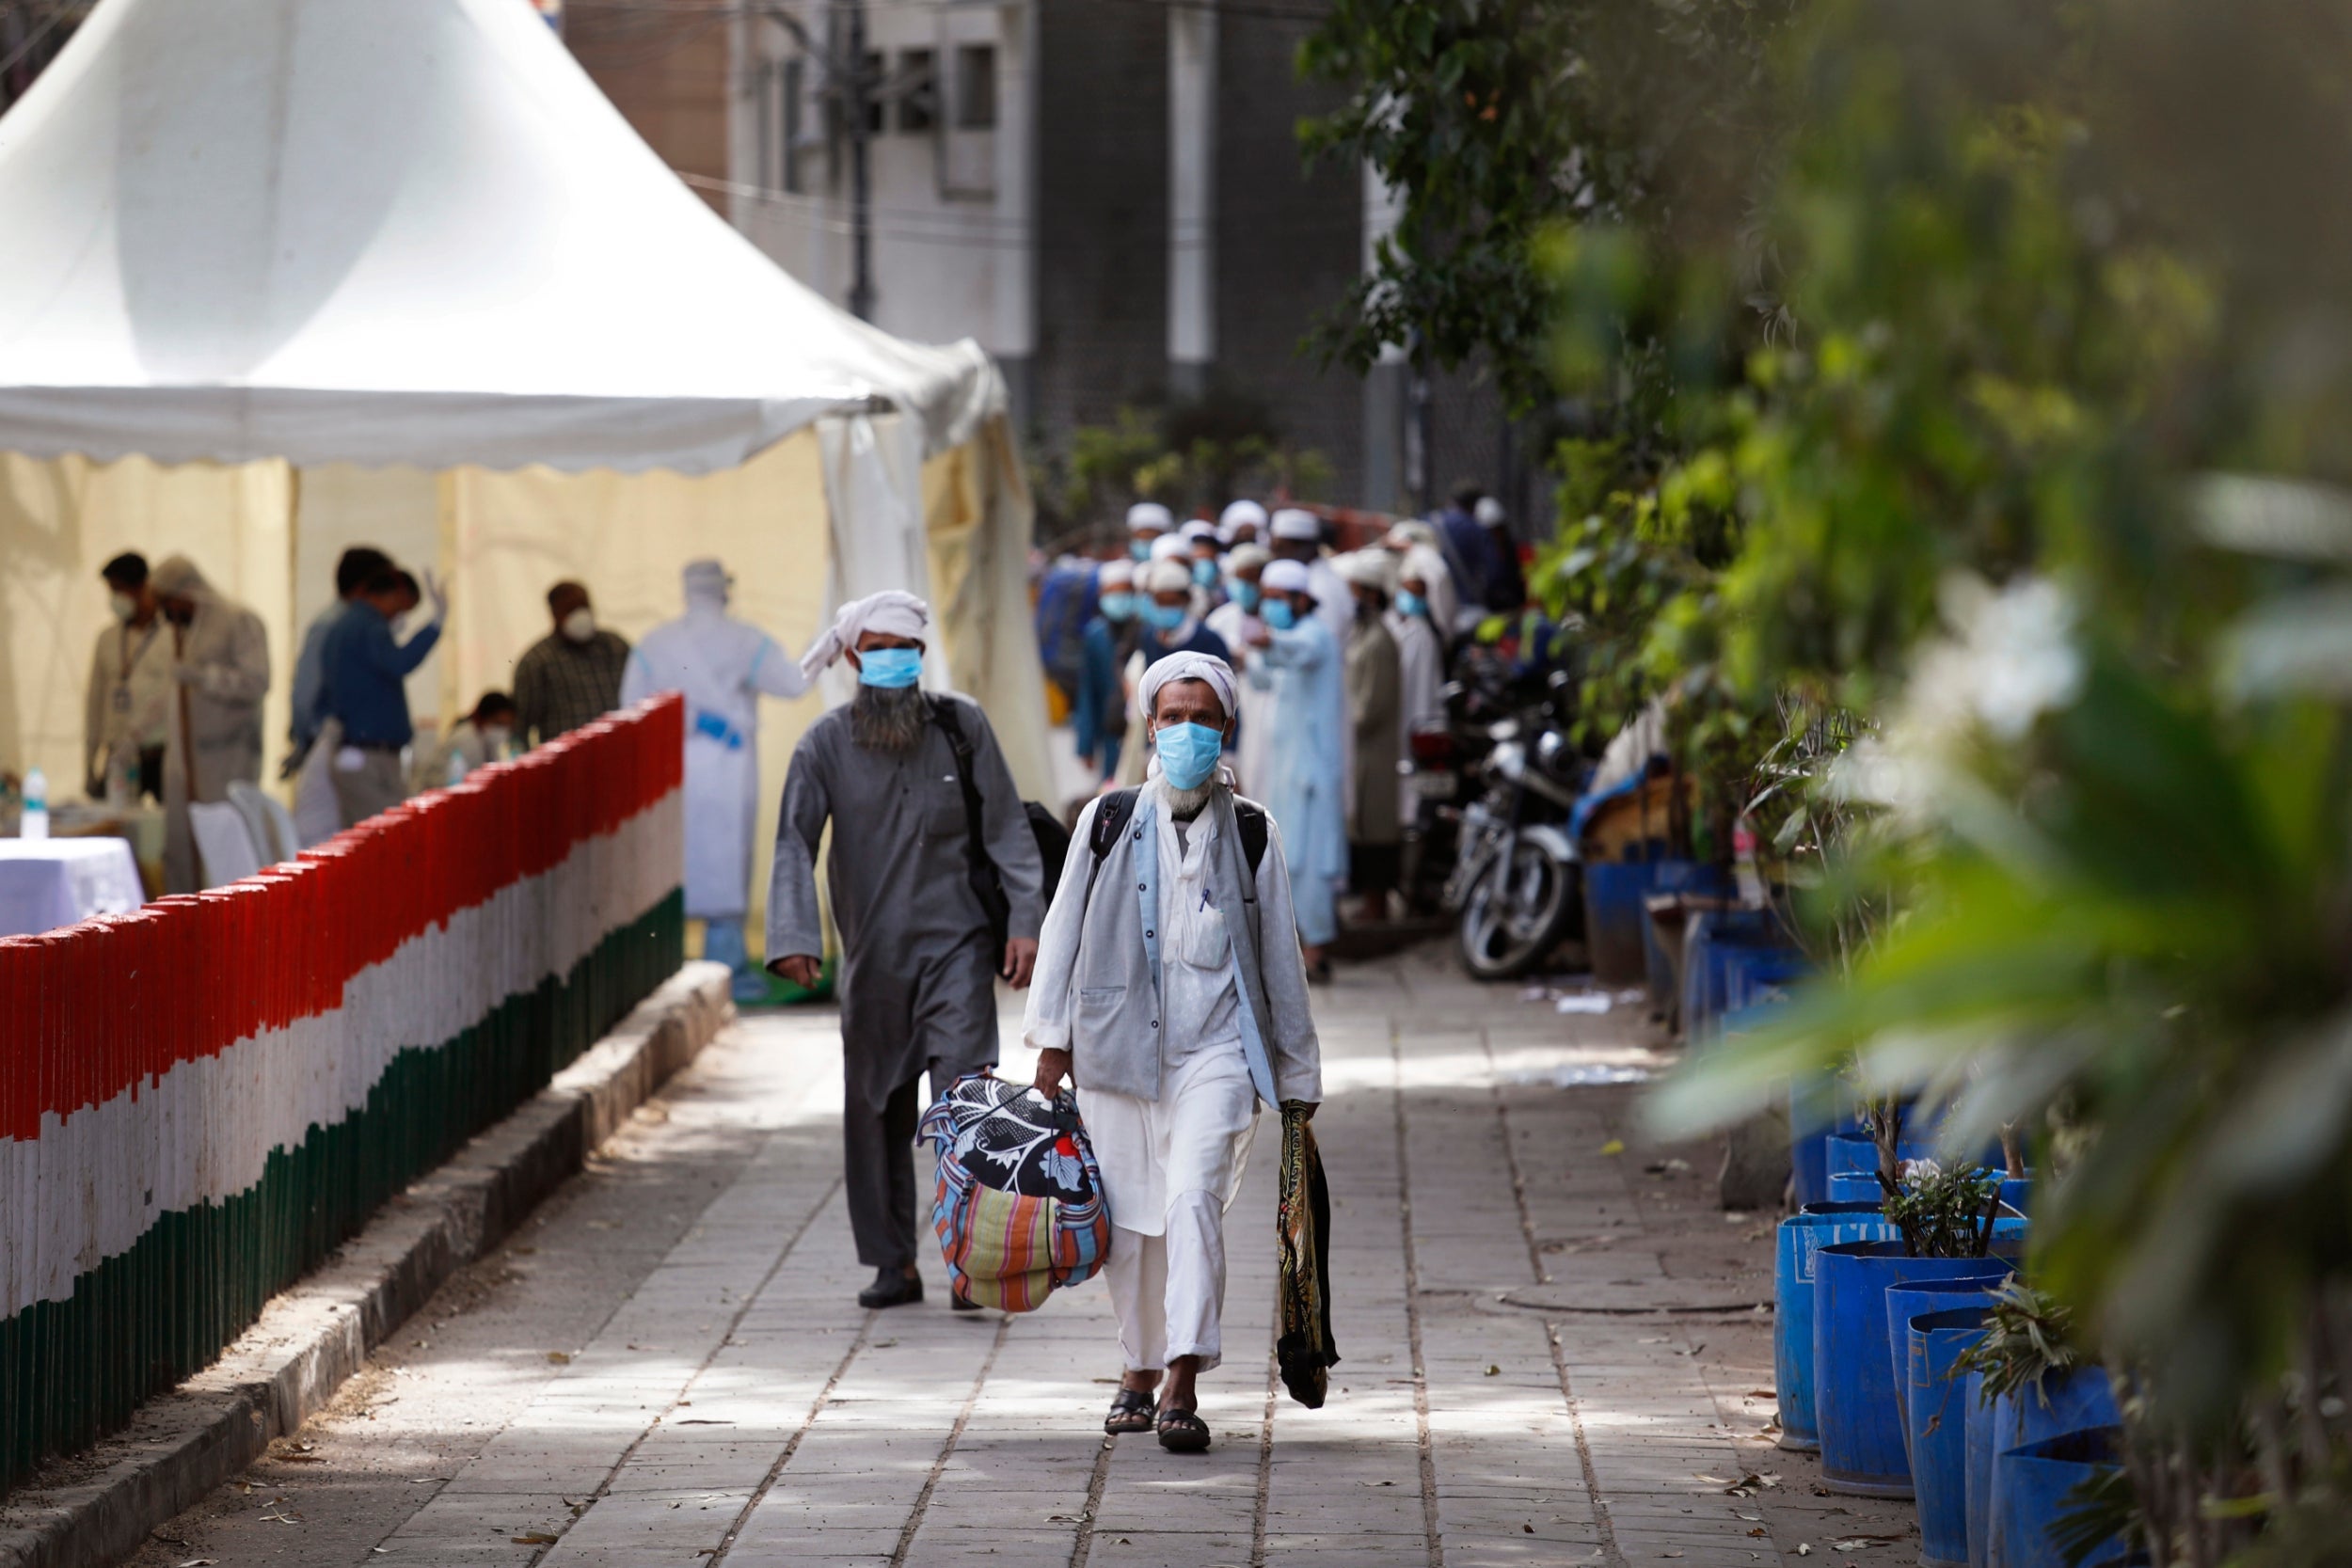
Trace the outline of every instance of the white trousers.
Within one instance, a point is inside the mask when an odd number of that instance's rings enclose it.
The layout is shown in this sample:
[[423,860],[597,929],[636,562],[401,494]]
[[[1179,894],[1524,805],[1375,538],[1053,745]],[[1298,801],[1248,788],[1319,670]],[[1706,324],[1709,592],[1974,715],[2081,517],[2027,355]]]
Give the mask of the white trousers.
[[1173,1356],[1198,1355],[1201,1371],[1213,1369],[1221,1361],[1221,1315],[1227,1277],[1220,1203],[1209,1194],[1193,1190],[1169,1203],[1164,1235],[1149,1235],[1116,1227],[1104,1273],[1117,1320],[1124,1367],[1128,1371],[1163,1370]]
[[1115,1232],[1104,1270],[1127,1370],[1160,1370],[1174,1356],[1198,1355],[1203,1371],[1218,1365],[1221,1349],[1220,1324],[1226,1280],[1223,1217],[1239,1180],[1256,1126],[1256,1097],[1236,1040],[1197,1053],[1168,1072],[1161,1101],[1147,1101],[1101,1091],[1080,1090],[1080,1102],[1104,1174]]

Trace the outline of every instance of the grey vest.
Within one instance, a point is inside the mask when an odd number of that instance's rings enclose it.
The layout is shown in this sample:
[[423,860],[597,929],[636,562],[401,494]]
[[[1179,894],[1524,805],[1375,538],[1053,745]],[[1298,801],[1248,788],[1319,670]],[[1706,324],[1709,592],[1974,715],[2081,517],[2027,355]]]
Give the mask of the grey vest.
[[[1077,1085],[1154,1101],[1160,1098],[1166,1061],[1158,925],[1157,802],[1149,792],[1140,797],[1124,833],[1107,849],[1094,873],[1073,971],[1073,1016],[1070,1019],[1073,1078]],[[1238,1016],[1246,1058],[1258,1094],[1270,1107],[1278,1104],[1267,1042],[1272,1037],[1260,961],[1260,908],[1254,876],[1247,863],[1230,792],[1219,790],[1209,806],[1217,832],[1208,884],[1227,927],[1238,996]],[[1092,853],[1081,839],[1071,853]]]

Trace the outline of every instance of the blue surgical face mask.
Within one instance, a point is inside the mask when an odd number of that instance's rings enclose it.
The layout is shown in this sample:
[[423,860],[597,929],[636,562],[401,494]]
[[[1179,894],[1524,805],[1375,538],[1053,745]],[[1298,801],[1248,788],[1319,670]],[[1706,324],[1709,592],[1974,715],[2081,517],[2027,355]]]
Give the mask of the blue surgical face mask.
[[911,648],[880,648],[859,653],[859,679],[864,686],[888,689],[905,689],[916,685],[920,678],[923,656],[921,650]]
[[1222,736],[1219,731],[1190,721],[1158,726],[1153,741],[1163,775],[1171,787],[1181,790],[1198,789],[1211,779],[1221,756]]
[[1234,578],[1227,579],[1228,596],[1246,612],[1256,612],[1260,600],[1260,588],[1256,583],[1243,578]]
[[1149,541],[1138,538],[1131,541],[1130,553],[1133,560],[1138,562],[1146,562],[1150,559],[1151,546]]
[[1167,606],[1154,601],[1146,608],[1146,612],[1153,626],[1164,631],[1173,630],[1182,625],[1188,613],[1184,605]]
[[1395,607],[1400,613],[1408,617],[1422,616],[1427,610],[1428,607],[1425,599],[1421,595],[1408,591],[1400,591],[1396,596]]
[[1216,586],[1219,575],[1217,565],[1214,559],[1195,559],[1192,568],[1195,583],[1203,588]]
[[1292,604],[1287,598],[1278,598],[1265,602],[1262,612],[1264,619],[1271,627],[1279,631],[1287,631],[1293,628],[1295,622],[1295,612]]
[[1136,597],[1131,592],[1109,592],[1100,595],[1099,607],[1104,616],[1113,622],[1123,622],[1133,617],[1136,611]]

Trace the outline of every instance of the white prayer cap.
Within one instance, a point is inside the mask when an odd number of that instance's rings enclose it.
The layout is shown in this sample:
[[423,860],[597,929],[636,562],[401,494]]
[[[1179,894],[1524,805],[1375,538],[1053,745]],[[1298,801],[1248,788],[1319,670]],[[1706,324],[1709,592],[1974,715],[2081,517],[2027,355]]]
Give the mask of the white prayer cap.
[[1165,531],[1173,527],[1173,517],[1168,508],[1158,502],[1143,501],[1129,506],[1126,520],[1130,532]]
[[706,558],[690,562],[683,567],[681,575],[683,587],[690,598],[697,594],[723,595],[732,585],[732,578],[721,562],[714,559]]
[[1146,592],[1152,594],[1190,589],[1194,584],[1194,575],[1185,561],[1175,559],[1155,559],[1145,571],[1143,584]]
[[1506,520],[1506,513],[1502,503],[1493,497],[1482,497],[1475,504],[1473,515],[1476,522],[1484,526],[1496,527],[1502,525]]
[[926,637],[930,620],[930,607],[919,597],[901,591],[885,590],[842,606],[833,626],[818,637],[800,661],[803,673],[811,679],[838,660],[843,653],[854,647],[860,637],[867,631],[922,641]]
[[209,585],[200,571],[189,558],[183,554],[173,554],[157,564],[151,573],[149,586],[160,597],[199,597],[209,590]]
[[1268,515],[1264,507],[1255,500],[1244,499],[1232,501],[1224,508],[1218,519],[1219,530],[1222,536],[1229,539],[1243,526],[1251,526],[1263,531],[1267,525]]
[[1190,546],[1181,534],[1168,532],[1152,540],[1150,548],[1150,561],[1156,562],[1174,560],[1188,562],[1191,557]]
[[1394,594],[1397,577],[1397,558],[1384,549],[1364,549],[1342,555],[1332,563],[1342,578],[1351,585],[1375,588],[1385,593]]
[[1195,519],[1185,522],[1181,529],[1182,537],[1188,543],[1196,543],[1201,540],[1216,541],[1219,533],[1216,525],[1203,520]]
[[1319,542],[1322,536],[1322,524],[1315,515],[1303,509],[1287,508],[1273,514],[1270,526],[1273,537],[1283,540]]
[[1264,546],[1254,544],[1246,544],[1236,546],[1228,554],[1225,564],[1228,571],[1237,575],[1251,569],[1264,566],[1272,557]]
[[1304,562],[1287,560],[1273,560],[1265,566],[1261,578],[1261,587],[1266,593],[1311,593],[1311,578]]
[[1172,681],[1196,680],[1208,684],[1214,690],[1229,722],[1237,712],[1237,693],[1233,673],[1228,662],[1213,656],[1192,652],[1178,652],[1161,657],[1146,670],[1137,687],[1137,701],[1141,711],[1147,718],[1154,712],[1159,689]]
[[1102,562],[1099,570],[1098,587],[1104,589],[1128,586],[1134,582],[1135,569],[1132,560],[1121,558]]

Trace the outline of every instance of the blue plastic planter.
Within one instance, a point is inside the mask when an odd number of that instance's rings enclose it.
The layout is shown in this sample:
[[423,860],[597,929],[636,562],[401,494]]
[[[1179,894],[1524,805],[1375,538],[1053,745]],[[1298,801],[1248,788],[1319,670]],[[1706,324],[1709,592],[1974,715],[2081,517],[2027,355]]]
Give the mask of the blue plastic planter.
[[1970,1305],[1915,1315],[1906,1336],[1909,1351],[1906,1371],[1907,1421],[1914,1485],[1922,1541],[1922,1568],[1965,1568],[1968,1557],[1966,1490],[1966,1402],[1972,1394],[1966,1379],[1953,1376],[1958,1357],[1980,1338],[1990,1307]]
[[1816,1412],[1824,1482],[1834,1491],[1862,1496],[1910,1497],[1913,1494],[1889,1346],[1884,1294],[1890,1285],[1918,1280],[1959,1277],[1984,1271],[1984,1259],[1906,1258],[1900,1241],[1879,1240],[1839,1243],[1821,1248],[1816,1258],[1815,1340]]
[[[1726,898],[1734,892],[1729,867],[1681,859],[1661,859],[1647,863],[1654,874],[1645,894],[1692,893]],[[1676,985],[1677,967],[1676,957],[1667,953],[1645,907],[1642,911],[1641,935],[1644,950],[1644,979],[1654,1004],[1662,1009],[1679,999]],[[1692,1027],[1688,1018],[1681,1020],[1686,1032]]]
[[[1797,1211],[1828,1201],[1828,1140],[1833,1133],[1854,1131],[1851,1116],[1835,1079],[1792,1082],[1789,1092],[1795,1201]],[[1746,1008],[1735,1006],[1727,1018],[1746,1015]]]
[[1735,987],[1745,992],[1755,985],[1745,972],[1758,965],[1779,972],[1804,959],[1801,953],[1787,945],[1779,922],[1770,911],[1760,910],[1694,911],[1685,926],[1681,1001],[1681,1017],[1687,1037],[1693,1040],[1705,1040],[1736,1006],[1731,997]]
[[1589,863],[1584,866],[1582,881],[1586,909],[1586,942],[1596,983],[1612,989],[1644,982],[1646,974],[1645,943],[1646,912],[1644,900],[1652,886],[1653,863],[1640,861]]
[[1910,1330],[1914,1318],[1941,1310],[1981,1304],[1987,1292],[1998,1289],[2014,1271],[2014,1264],[1997,1256],[1977,1259],[1977,1271],[1954,1276],[1917,1280],[1889,1287],[1885,1293],[1890,1375],[1896,1393],[1906,1456],[1910,1456],[1909,1362],[1911,1357]]
[[[2072,1496],[2077,1487],[2120,1466],[2121,1427],[2102,1425],[2050,1436],[2005,1450],[1995,1457],[1993,1486],[1994,1539],[1999,1544],[1996,1560],[2005,1568],[2065,1568],[2066,1557],[2050,1542],[2050,1528],[2078,1506]],[[2123,1562],[2126,1553],[2120,1534],[2091,1548],[2081,1560],[2081,1568],[2101,1568]]]
[[1996,1455],[2004,1450],[2083,1428],[2116,1424],[2121,1419],[2109,1381],[2103,1368],[2090,1365],[2043,1378],[2039,1395],[2032,1387],[1984,1405],[1979,1374],[1970,1374],[1965,1419],[1967,1532],[1970,1568],[1991,1568],[2002,1560],[1993,1518],[1993,1496]]
[[1777,1235],[1775,1278],[1775,1386],[1782,1431],[1778,1445],[1791,1450],[1809,1451],[1819,1448],[1813,1369],[1816,1258],[1820,1247],[1843,1242],[1882,1239],[1890,1233],[1876,1203],[1864,1205],[1817,1205],[1781,1222]]

